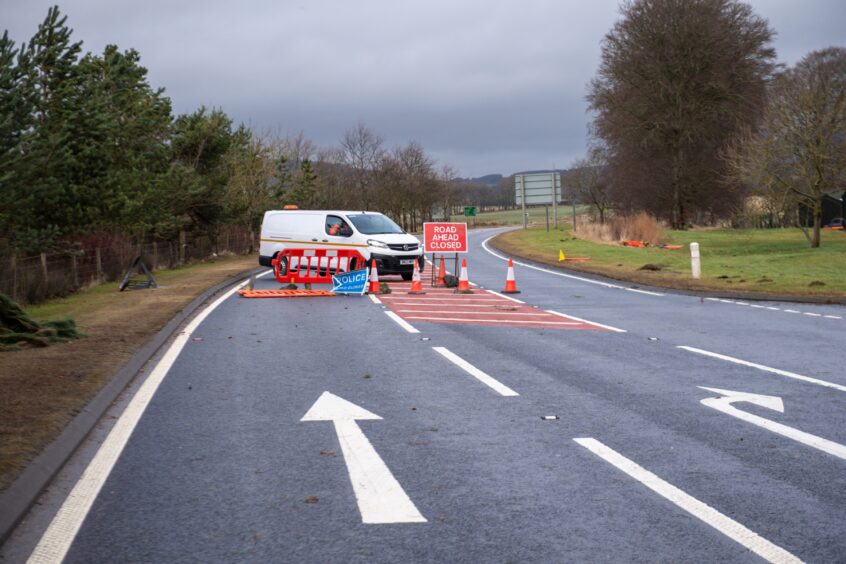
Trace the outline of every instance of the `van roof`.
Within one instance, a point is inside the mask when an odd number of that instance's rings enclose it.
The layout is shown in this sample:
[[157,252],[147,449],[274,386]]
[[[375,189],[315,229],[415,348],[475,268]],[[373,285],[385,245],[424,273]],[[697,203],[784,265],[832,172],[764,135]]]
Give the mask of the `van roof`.
[[304,214],[372,214],[385,215],[380,212],[359,210],[314,210],[290,209],[288,210],[267,210],[270,212]]

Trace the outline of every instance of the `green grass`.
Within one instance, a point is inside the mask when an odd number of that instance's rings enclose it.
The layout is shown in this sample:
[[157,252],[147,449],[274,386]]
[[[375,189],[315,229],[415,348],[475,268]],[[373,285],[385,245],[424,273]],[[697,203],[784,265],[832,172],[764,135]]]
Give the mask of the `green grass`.
[[[811,249],[800,229],[740,230],[709,230],[667,231],[665,237],[666,243],[684,245],[679,251],[656,248],[631,248],[616,244],[600,244],[573,238],[567,225],[561,230],[548,233],[542,228],[515,231],[503,235],[497,243],[502,249],[540,261],[557,264],[559,249],[570,257],[584,256],[592,259],[582,263],[565,263],[568,267],[656,285],[699,290],[727,290],[744,293],[777,293],[821,296],[846,297],[846,232],[823,231],[821,248]],[[702,275],[700,282],[690,279],[690,263],[689,244],[694,241],[700,244]],[[658,265],[663,269],[658,272],[638,270],[646,263]]]
[[[30,317],[37,320],[54,319],[59,319],[75,314],[81,310],[93,308],[103,303],[108,302],[117,291],[119,281],[104,283],[84,289],[64,298],[58,298],[24,308]],[[166,286],[173,283],[179,283],[187,276],[208,270],[212,264],[221,265],[242,260],[240,256],[220,256],[215,261],[203,262],[198,262],[168,270],[157,270],[153,272],[154,278],[159,286]],[[144,275],[136,274],[135,279],[142,279]]]
[[[522,225],[522,209],[512,210],[478,213],[475,219],[477,225]],[[545,207],[528,207],[527,211],[529,214],[529,222],[541,225],[545,228],[546,222],[546,214]],[[571,221],[572,213],[572,207],[562,205],[558,207],[559,224]],[[474,218],[459,214],[451,216],[451,221],[458,222],[466,222],[472,227]],[[576,212],[580,215],[588,211],[591,207],[587,206],[576,205]],[[549,206],[549,220],[551,226],[553,221],[553,211],[551,206]]]

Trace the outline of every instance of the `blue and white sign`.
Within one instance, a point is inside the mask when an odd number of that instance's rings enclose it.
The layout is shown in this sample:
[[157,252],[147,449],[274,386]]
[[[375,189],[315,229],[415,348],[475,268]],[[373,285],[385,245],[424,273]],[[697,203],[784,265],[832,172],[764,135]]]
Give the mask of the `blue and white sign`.
[[363,295],[367,287],[368,277],[368,271],[365,269],[338,274],[332,276],[333,285],[332,292],[348,294],[358,294]]

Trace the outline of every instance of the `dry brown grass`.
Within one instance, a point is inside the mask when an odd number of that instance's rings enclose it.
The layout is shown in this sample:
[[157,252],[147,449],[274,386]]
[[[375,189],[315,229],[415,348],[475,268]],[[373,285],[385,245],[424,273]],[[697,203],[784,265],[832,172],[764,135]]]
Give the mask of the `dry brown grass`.
[[598,243],[611,244],[617,244],[624,240],[644,241],[652,245],[661,245],[665,227],[652,216],[643,212],[637,214],[624,216],[616,216],[611,218],[603,224],[597,223],[583,223],[578,225],[578,229],[575,235],[580,238]]
[[76,341],[55,344],[48,347],[0,353],[0,485],[0,489],[5,488],[32,458],[36,456],[104,385],[121,366],[180,310],[204,290],[238,273],[257,266],[255,255],[227,259],[155,274],[161,287],[157,289],[117,292],[115,283],[88,290],[64,300],[56,307],[49,303],[38,309],[52,317],[55,309],[76,319],[78,327],[87,337]]

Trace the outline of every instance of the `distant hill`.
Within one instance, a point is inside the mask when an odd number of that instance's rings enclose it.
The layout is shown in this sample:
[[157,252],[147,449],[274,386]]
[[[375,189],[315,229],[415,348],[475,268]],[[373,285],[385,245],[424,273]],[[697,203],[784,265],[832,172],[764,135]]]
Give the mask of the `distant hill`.
[[499,174],[491,174],[483,176],[474,178],[458,178],[454,180],[464,183],[473,184],[482,184],[493,187],[496,187],[503,178],[503,175]]

